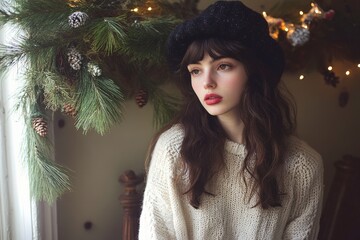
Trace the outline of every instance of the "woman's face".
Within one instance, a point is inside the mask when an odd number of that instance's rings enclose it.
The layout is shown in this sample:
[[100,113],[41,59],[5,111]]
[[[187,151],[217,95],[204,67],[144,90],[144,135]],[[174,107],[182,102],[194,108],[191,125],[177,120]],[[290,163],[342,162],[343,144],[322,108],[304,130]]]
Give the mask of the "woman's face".
[[194,64],[189,64],[188,67],[191,77],[191,81],[192,87],[202,105],[210,115],[221,117],[234,117],[239,118],[239,105],[242,93],[247,81],[247,77],[244,66],[242,63],[232,58],[222,58],[214,60],[207,53],[202,60]]

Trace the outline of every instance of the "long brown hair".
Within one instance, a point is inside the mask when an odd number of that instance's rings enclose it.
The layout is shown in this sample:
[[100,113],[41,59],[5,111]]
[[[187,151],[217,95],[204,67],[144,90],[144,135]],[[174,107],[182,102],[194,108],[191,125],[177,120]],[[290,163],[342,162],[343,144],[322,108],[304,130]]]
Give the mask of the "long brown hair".
[[[217,39],[205,39],[193,42],[189,47],[181,63],[179,80],[177,84],[184,97],[183,106],[177,117],[156,135],[149,149],[148,164],[151,157],[151,153],[158,137],[175,123],[180,123],[184,130],[184,138],[180,153],[184,169],[189,179],[188,190],[184,193],[189,195],[191,205],[195,208],[200,207],[201,194],[212,194],[206,191],[206,184],[224,164],[224,144],[227,137],[216,116],[212,116],[203,108],[191,86],[190,75],[187,69],[188,65],[202,60],[206,52],[214,59],[225,57],[233,58],[244,64],[248,79],[247,84],[242,95],[240,105],[241,118],[244,124],[244,137],[247,153],[243,167],[240,171],[249,173],[252,179],[251,197],[255,192],[259,194],[257,204],[266,209],[270,207],[281,206],[280,198],[281,194],[277,180],[278,173],[284,161],[285,143],[287,137],[295,131],[296,121],[295,105],[286,89],[281,87],[280,80],[269,67],[262,63],[254,53],[237,42]],[[249,185],[244,176],[245,184]]]

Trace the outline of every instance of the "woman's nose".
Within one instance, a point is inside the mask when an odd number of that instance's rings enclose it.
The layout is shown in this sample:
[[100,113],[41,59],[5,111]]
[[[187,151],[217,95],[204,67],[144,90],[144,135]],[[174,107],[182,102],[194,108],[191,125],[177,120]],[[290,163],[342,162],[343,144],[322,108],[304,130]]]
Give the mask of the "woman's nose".
[[209,89],[209,88],[211,89],[216,87],[217,86],[215,80],[214,82],[214,78],[211,73],[207,73],[206,75],[205,73],[204,80],[204,87],[205,89]]

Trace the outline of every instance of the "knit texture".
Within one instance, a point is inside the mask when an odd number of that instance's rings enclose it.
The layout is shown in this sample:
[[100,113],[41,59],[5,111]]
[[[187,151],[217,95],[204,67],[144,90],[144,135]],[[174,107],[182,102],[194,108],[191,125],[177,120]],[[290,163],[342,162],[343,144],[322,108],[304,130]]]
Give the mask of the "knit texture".
[[318,233],[323,191],[323,167],[320,155],[302,141],[295,137],[289,138],[285,165],[279,177],[280,190],[286,193],[282,198],[282,207],[272,208],[265,211],[260,207],[253,207],[257,201],[256,196],[250,199],[246,197],[244,185],[240,172],[246,153],[245,146],[227,140],[225,144],[225,166],[207,186],[208,190],[216,196],[202,195],[200,209],[195,209],[189,204],[189,200],[183,193],[186,188],[186,178],[182,178],[178,183],[175,178],[179,175],[180,161],[179,153],[183,138],[183,131],[180,125],[175,125],[160,136],[154,150],[147,180],[142,211],[140,219],[139,240],[170,240],[174,239],[183,240],[231,240],[239,239],[243,240],[266,239],[272,240],[289,239],[316,239]]

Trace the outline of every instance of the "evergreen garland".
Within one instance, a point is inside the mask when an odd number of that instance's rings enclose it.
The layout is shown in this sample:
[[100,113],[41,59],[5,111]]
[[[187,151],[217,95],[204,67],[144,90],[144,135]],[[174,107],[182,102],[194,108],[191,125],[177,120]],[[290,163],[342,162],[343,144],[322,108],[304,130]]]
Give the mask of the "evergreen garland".
[[[295,72],[301,70],[324,72],[334,59],[342,60],[346,60],[353,63],[358,63],[360,60],[360,50],[359,46],[360,38],[360,9],[355,0],[350,2],[332,1],[318,1],[324,10],[334,10],[334,17],[328,21],[314,19],[309,26],[310,38],[306,43],[301,46],[297,47],[292,46],[289,42],[286,35],[283,31],[277,39],[284,50],[287,64],[286,70]],[[279,2],[268,12],[273,16],[295,24],[300,24],[301,17],[299,14],[300,9],[307,13],[310,7],[310,2],[306,1],[292,0],[284,0]]]
[[169,73],[164,62],[165,40],[174,26],[185,18],[193,15],[196,11],[197,0],[193,0],[177,3],[170,3],[164,0],[152,1],[137,0],[133,1],[95,0],[13,0],[11,4],[4,1],[0,4],[0,26],[7,24],[20,33],[9,45],[0,45],[0,69],[5,70],[18,63],[25,67],[25,83],[19,94],[16,109],[21,110],[26,122],[25,142],[23,152],[29,168],[31,194],[34,198],[51,202],[71,187],[67,169],[55,163],[53,159],[53,146],[47,134],[50,112],[61,111],[74,117],[76,128],[86,133],[90,130],[94,130],[100,134],[105,134],[112,125],[120,122],[123,116],[123,105],[125,100],[133,98],[140,88],[146,92],[154,107],[154,126],[159,127],[168,121],[177,110],[178,100],[167,93],[161,87],[169,78]]

